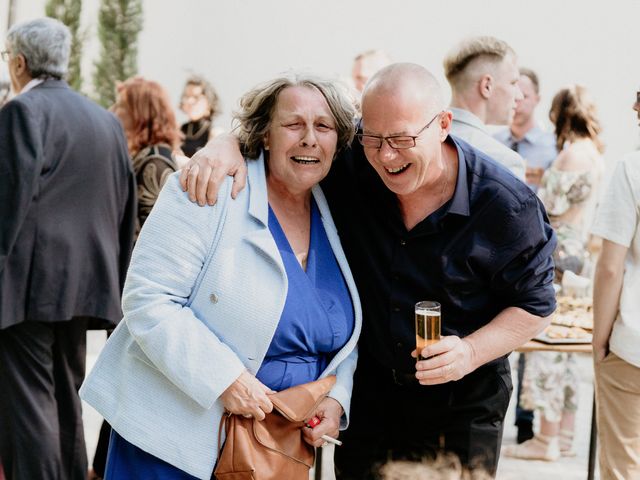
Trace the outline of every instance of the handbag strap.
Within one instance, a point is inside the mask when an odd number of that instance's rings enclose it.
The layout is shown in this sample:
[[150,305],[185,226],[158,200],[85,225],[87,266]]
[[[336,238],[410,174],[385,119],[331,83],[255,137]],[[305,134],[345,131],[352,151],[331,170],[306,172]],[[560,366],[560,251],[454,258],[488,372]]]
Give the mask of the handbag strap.
[[215,462],[219,462],[221,455],[223,447],[221,440],[222,440],[222,433],[223,429],[226,425],[227,420],[232,416],[231,412],[225,411],[222,416],[221,419],[219,426],[218,435],[218,444],[217,461]]

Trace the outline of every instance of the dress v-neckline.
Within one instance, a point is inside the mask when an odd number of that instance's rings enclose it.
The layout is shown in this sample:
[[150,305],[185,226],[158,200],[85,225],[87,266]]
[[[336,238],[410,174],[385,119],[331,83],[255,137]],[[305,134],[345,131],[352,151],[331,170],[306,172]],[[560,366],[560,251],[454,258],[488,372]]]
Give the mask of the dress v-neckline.
[[310,220],[310,228],[309,243],[307,251],[307,255],[306,268],[300,263],[277,217],[270,204],[268,205],[269,215],[269,226],[272,231],[272,235],[280,237],[274,238],[279,246],[281,246],[296,259],[296,263],[300,269],[312,282],[315,277],[316,263],[316,255],[313,253],[317,244],[316,238],[317,234],[317,228],[316,224],[319,220],[319,212],[316,204],[312,197],[311,203]]

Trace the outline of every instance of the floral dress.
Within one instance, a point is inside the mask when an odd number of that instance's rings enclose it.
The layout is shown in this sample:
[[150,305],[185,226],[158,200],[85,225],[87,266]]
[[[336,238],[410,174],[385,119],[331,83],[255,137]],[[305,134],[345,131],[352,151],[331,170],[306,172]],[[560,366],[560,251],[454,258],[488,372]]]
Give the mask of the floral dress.
[[143,149],[136,154],[132,161],[136,176],[137,188],[138,216],[137,216],[135,237],[137,237],[144,223],[156,201],[164,184],[170,175],[174,173],[177,169],[176,161],[173,158],[170,146],[165,144],[159,144],[150,146]]
[[[581,273],[588,255],[585,239],[588,227],[589,211],[596,199],[595,186],[598,177],[596,171],[562,171],[552,167],[545,172],[538,194],[544,204],[558,238],[558,244],[554,253],[554,260],[559,278],[565,270],[570,270],[577,274]],[[521,396],[521,404],[524,409],[537,410],[550,422],[560,422],[563,411],[576,412],[578,403],[579,377],[574,354],[550,352],[532,352],[527,354]],[[573,208],[584,209],[573,223],[564,222],[559,219]]]
[[[545,172],[538,194],[546,209],[558,238],[558,245],[554,253],[554,260],[559,278],[565,270],[570,270],[577,274],[581,273],[588,255],[585,240],[588,227],[586,219],[590,218],[595,200],[594,189],[596,181],[596,172],[590,171],[562,171],[552,167]],[[564,222],[560,219],[571,209],[577,208],[585,210],[574,223]]]

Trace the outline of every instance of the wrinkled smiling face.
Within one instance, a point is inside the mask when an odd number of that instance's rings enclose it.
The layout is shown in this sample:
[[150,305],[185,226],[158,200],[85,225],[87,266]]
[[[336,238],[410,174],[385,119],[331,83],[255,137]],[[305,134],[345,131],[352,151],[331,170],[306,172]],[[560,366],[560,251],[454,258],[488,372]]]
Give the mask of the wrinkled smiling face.
[[[416,138],[416,147],[405,149],[394,149],[384,140],[380,148],[363,148],[367,159],[389,190],[400,196],[411,195],[429,183],[431,171],[429,167],[441,150],[440,134],[440,119],[436,118],[433,123]],[[429,108],[390,94],[379,94],[371,92],[365,95],[362,105],[363,121],[363,134],[379,136],[415,135],[439,112],[435,107]]]
[[283,184],[290,191],[305,191],[310,189],[327,175],[335,155],[337,143],[336,123],[326,99],[317,89],[310,87],[295,86],[286,88],[280,92],[267,134],[264,140],[265,149],[268,150],[268,162],[269,180]]

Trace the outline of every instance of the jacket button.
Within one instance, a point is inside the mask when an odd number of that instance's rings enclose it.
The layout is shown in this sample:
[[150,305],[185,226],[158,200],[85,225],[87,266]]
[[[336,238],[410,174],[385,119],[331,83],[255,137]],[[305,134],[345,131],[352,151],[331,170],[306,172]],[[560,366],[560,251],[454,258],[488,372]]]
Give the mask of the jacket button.
[[216,294],[215,293],[211,293],[209,297],[211,302],[215,304],[216,303],[218,302],[218,298]]

